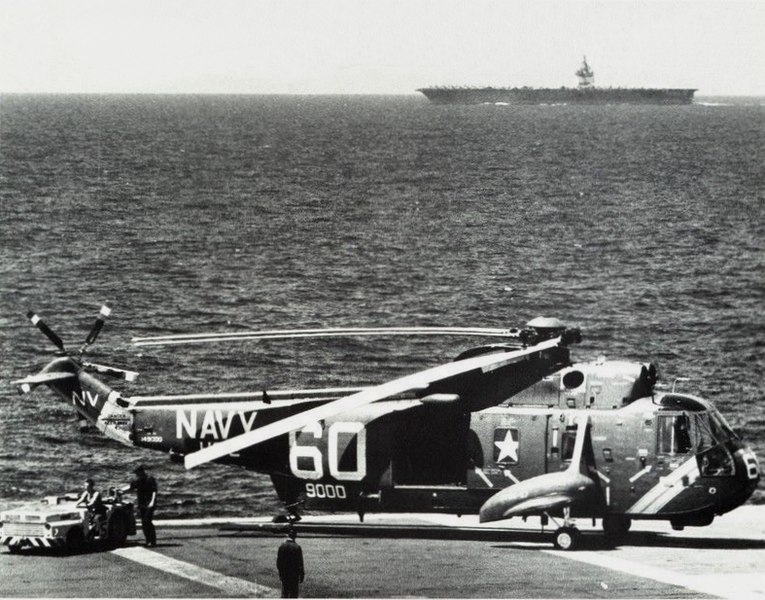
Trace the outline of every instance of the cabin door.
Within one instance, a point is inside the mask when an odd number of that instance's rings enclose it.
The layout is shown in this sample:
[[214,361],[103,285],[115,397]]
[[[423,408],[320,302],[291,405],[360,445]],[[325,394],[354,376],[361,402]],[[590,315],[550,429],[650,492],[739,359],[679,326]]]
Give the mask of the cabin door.
[[484,411],[472,414],[469,438],[469,460],[467,476],[469,488],[483,489],[487,488],[500,489],[547,471],[547,437],[548,415],[528,413],[511,413],[496,411]]

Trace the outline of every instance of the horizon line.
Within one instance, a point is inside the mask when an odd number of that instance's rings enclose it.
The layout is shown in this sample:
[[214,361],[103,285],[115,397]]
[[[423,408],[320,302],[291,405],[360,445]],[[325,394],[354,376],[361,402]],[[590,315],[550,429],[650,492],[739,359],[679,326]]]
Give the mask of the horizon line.
[[[411,92],[259,92],[205,91],[6,91],[0,90],[0,96],[41,95],[80,95],[101,96],[134,95],[159,96],[198,96],[202,95],[233,96],[293,96],[297,97],[334,96],[364,96],[368,97],[379,96],[408,96],[425,98],[418,89]],[[700,93],[696,90],[695,96],[718,97],[754,98],[765,97],[765,92],[735,93],[716,92],[712,93]]]

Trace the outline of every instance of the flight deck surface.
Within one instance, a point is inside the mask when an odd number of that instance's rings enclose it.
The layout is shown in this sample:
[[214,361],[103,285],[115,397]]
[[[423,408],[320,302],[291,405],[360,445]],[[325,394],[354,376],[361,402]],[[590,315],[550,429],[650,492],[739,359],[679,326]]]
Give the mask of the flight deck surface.
[[[589,522],[576,522],[584,534],[582,550],[565,552],[553,550],[551,535],[540,535],[536,519],[510,521],[506,533],[495,526],[478,526],[476,517],[443,515],[368,515],[361,529],[348,530],[347,525],[360,523],[355,515],[308,516],[298,524],[298,540],[304,551],[307,577],[300,594],[305,597],[650,598],[765,598],[765,513],[760,506],[745,506],[716,520],[712,526],[675,531],[661,522],[636,522],[626,544],[609,550]],[[192,521],[157,521],[159,545],[149,549],[140,544],[141,534],[120,549],[68,554],[26,550],[18,554],[0,552],[1,597],[279,597],[280,585],[275,567],[276,551],[284,536],[270,531],[267,519],[211,519]],[[414,526],[411,536],[403,534],[400,526]]]

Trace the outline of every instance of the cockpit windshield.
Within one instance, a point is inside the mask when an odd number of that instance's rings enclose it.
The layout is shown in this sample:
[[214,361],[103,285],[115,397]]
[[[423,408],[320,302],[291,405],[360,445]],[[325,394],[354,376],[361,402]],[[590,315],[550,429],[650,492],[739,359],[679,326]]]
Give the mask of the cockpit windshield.
[[733,476],[735,472],[735,463],[732,456],[723,443],[738,437],[719,413],[713,410],[708,412],[696,413],[692,415],[695,438],[695,447],[698,458],[700,472],[702,476]]
[[707,412],[693,413],[688,415],[692,420],[692,429],[694,438],[693,443],[695,450],[699,452],[731,439],[737,439],[738,437],[733,431],[721,415],[716,411],[709,411]]
[[734,431],[730,426],[725,419],[723,415],[716,411],[712,411],[710,414],[711,420],[716,423],[719,429],[724,432],[725,436],[720,438],[722,442],[722,440],[735,439],[737,440],[741,438]]
[[703,411],[699,412],[684,412],[658,415],[658,426],[657,453],[672,456],[680,454],[696,454],[701,476],[731,476],[735,474],[735,463],[725,443],[731,439],[737,439],[736,435],[717,411]]

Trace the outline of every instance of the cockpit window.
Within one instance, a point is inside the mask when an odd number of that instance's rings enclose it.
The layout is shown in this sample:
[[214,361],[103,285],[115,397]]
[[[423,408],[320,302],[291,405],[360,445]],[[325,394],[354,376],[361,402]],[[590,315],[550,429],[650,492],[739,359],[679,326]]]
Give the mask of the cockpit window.
[[706,417],[698,423],[703,426],[705,424],[713,439],[711,447],[699,447],[699,469],[702,476],[735,476],[735,463],[732,456],[724,443],[731,439],[739,438],[719,413],[714,410],[702,416]]
[[716,424],[718,429],[725,433],[725,434],[718,438],[720,441],[732,439],[739,439],[739,437],[733,430],[722,415],[718,412],[714,411],[710,413],[711,420]]
[[666,455],[685,454],[689,452],[693,447],[690,434],[690,422],[689,417],[685,414],[680,414],[676,415],[658,415],[658,436],[657,453]]
[[689,415],[692,423],[691,434],[693,448],[697,455],[700,474],[704,476],[735,476],[735,463],[724,442],[737,437],[728,425],[716,411],[709,411]]
[[718,412],[711,411],[691,415],[692,423],[692,440],[696,451],[701,452],[718,444],[738,437]]
[[724,445],[719,445],[706,451],[698,456],[699,466],[699,470],[702,476],[731,476],[735,475],[735,464],[730,452],[726,449]]
[[711,427],[708,413],[698,413],[693,415],[693,436],[694,446],[697,452],[700,452],[713,447],[719,442],[713,432]]
[[660,414],[657,418],[658,435],[657,442],[657,455],[673,455],[695,453],[700,474],[705,477],[728,477],[735,476],[736,470],[733,458],[725,443],[731,439],[737,439],[736,435],[720,414],[713,410],[701,412],[673,414]]
[[561,443],[561,459],[564,461],[571,461],[573,457],[576,439],[576,429],[569,430],[568,429],[562,434]]

